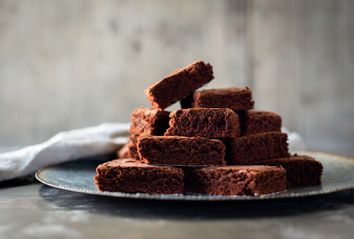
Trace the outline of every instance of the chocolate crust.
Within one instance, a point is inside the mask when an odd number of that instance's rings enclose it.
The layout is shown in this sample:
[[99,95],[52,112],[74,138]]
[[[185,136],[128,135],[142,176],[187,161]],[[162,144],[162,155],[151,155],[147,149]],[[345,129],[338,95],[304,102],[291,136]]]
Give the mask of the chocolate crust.
[[160,167],[144,164],[134,159],[118,159],[99,165],[96,169],[97,174],[94,178],[95,184],[100,191],[135,193],[164,194],[179,194],[183,193],[184,181],[183,170],[178,168],[168,167]]
[[254,164],[262,161],[268,159],[287,157],[290,156],[288,152],[287,134],[280,132],[269,132],[267,133],[263,133],[252,135],[240,137],[230,141],[230,150],[231,164],[237,165],[246,164]]
[[212,66],[208,62],[207,64],[202,61],[197,61],[181,69],[178,69],[173,72],[159,81],[148,87],[145,91],[146,96],[151,103],[154,108],[158,108],[163,109],[182,99],[186,97],[199,88],[205,84],[209,82],[214,78]]
[[217,195],[260,195],[278,192],[286,190],[286,183],[285,170],[280,167],[276,167],[254,165],[250,166],[236,166],[210,167],[184,168],[185,180],[185,193]]
[[234,87],[229,88],[217,89],[209,89],[197,91],[181,100],[181,108],[194,108],[198,107],[207,108],[229,108],[235,111],[245,110],[249,110],[253,108],[254,104],[252,97],[252,92],[248,87],[242,88]]
[[286,171],[287,183],[289,188],[304,186],[315,186],[321,184],[321,178],[323,171],[323,167],[321,163],[312,157],[304,155],[293,155],[293,156],[285,158],[272,159],[261,162],[260,164],[267,165],[275,166],[279,166],[283,167]]
[[190,137],[195,136],[218,139],[233,138],[237,138],[240,134],[240,128],[239,119],[236,113],[231,110],[227,108],[194,108],[190,109],[182,109],[175,111],[170,114],[170,118],[169,127],[164,135],[169,136],[175,135],[182,136],[188,136]]
[[142,136],[139,137],[137,146],[139,155],[142,162],[150,164],[163,165],[174,165],[178,166],[182,165],[225,165],[226,163],[224,159],[225,155],[225,147],[221,140],[217,140],[198,137],[168,136]]
[[170,112],[158,109],[138,108],[132,112],[131,117],[131,122],[130,133],[133,134],[142,134],[159,135],[163,135],[168,127],[169,125],[169,114]]

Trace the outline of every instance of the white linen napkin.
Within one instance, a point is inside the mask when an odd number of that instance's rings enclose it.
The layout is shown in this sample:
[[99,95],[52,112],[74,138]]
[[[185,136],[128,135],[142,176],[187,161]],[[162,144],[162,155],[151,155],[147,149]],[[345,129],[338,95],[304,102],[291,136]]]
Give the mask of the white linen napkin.
[[[118,150],[122,145],[126,143],[129,129],[129,123],[105,123],[98,126],[75,130],[60,133],[43,143],[27,147],[16,151],[0,154],[0,182],[6,180],[12,179],[28,175],[43,167],[56,164],[75,160],[81,158],[91,158],[95,156],[112,153]],[[289,140],[289,148],[291,152],[305,149],[304,143],[300,135],[296,133],[289,132],[285,129],[282,130],[288,134]]]
[[117,151],[121,146],[127,142],[127,138],[129,127],[129,123],[107,123],[92,127],[91,127],[59,133],[44,143],[27,147],[16,151],[0,154],[0,182],[6,180],[13,179],[19,177],[26,176],[34,172],[43,167],[51,165],[74,160],[82,158],[107,154]]
[[287,129],[286,128],[282,128],[282,130],[283,132],[288,134],[289,151],[292,153],[299,152],[297,151],[302,151],[306,150],[306,145],[303,139],[299,133],[295,132],[291,132]]

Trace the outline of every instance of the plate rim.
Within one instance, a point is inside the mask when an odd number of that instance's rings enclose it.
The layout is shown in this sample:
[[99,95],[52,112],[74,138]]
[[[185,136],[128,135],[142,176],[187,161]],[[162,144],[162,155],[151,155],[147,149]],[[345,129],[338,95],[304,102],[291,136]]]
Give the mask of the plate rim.
[[[60,185],[55,183],[49,182],[40,176],[45,170],[58,165],[51,165],[38,170],[35,174],[35,178],[40,182],[45,185],[55,188],[63,190],[77,193],[81,193],[90,195],[110,197],[119,198],[149,200],[176,201],[261,201],[275,199],[282,199],[299,198],[315,196],[325,195],[342,191],[350,190],[354,189],[354,185],[346,185],[345,187],[323,190],[322,191],[298,192],[283,194],[282,192],[264,195],[254,196],[221,195],[183,194],[157,194],[135,193],[111,192],[103,192],[97,191],[97,192],[86,189],[71,187],[64,185]],[[340,160],[351,161],[351,163],[354,163],[354,158],[324,152],[316,151],[302,151],[296,153],[299,154],[322,155],[322,157],[330,157],[336,160]]]

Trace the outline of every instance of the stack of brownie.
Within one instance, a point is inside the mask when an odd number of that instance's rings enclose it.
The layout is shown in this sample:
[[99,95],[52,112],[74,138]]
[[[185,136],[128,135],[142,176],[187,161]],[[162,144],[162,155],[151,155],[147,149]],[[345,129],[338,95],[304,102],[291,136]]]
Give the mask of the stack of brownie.
[[[147,88],[145,92],[153,108],[139,108],[133,111],[131,117],[130,140],[118,153],[119,159],[104,163],[98,166],[96,171],[95,182],[99,190],[132,193],[171,194],[247,195],[259,195],[284,191],[288,188],[303,186],[312,186],[320,184],[323,167],[320,163],[311,157],[303,155],[290,155],[288,151],[287,134],[281,132],[281,117],[275,113],[263,111],[253,110],[254,104],[251,90],[247,88],[236,88],[196,90],[214,79],[212,65],[198,61],[182,69],[178,69],[156,83]],[[171,112],[163,110],[178,101],[181,103],[181,109]]]

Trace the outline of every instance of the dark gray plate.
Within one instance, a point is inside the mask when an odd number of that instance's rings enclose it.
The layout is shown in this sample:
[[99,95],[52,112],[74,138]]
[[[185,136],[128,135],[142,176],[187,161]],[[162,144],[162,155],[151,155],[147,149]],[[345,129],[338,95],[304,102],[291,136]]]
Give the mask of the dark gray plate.
[[47,167],[38,171],[35,176],[41,182],[47,185],[57,188],[70,191],[89,194],[115,197],[143,199],[168,200],[182,200],[205,201],[247,200],[259,200],[283,198],[288,198],[301,197],[326,194],[348,189],[354,189],[354,159],[347,158],[329,154],[317,152],[304,152],[303,154],[311,155],[323,163],[324,168],[323,181],[321,186],[311,187],[303,187],[294,189],[279,193],[259,196],[221,196],[199,195],[179,195],[175,194],[171,195],[149,194],[135,194],[115,192],[101,192],[97,190],[93,182],[93,178],[95,174],[95,169],[98,163],[90,161],[79,161],[61,164],[61,165]]

